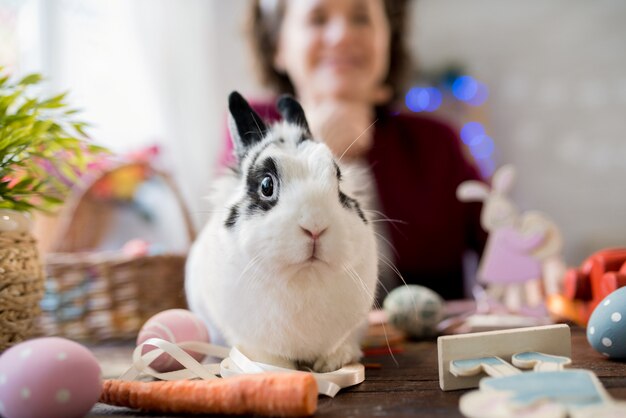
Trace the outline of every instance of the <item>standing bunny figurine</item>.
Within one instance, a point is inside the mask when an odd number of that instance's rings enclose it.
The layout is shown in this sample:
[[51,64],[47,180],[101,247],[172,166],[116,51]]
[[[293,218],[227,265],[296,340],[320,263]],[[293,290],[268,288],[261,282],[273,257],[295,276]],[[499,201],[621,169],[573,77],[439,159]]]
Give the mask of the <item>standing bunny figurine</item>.
[[327,146],[312,137],[303,111],[299,103],[289,96],[280,97],[277,105],[284,121],[268,127],[237,91],[229,96],[230,125],[238,166],[216,184],[213,199],[215,211],[190,251],[186,271],[186,294],[190,308],[207,322],[213,342],[218,334],[253,360],[285,367],[307,367],[319,372],[333,371],[360,358],[360,337],[373,302],[377,281],[377,250],[373,227],[356,199],[359,180],[349,167],[341,167]]
[[[490,233],[478,271],[478,281],[487,286],[487,294],[497,301],[502,301],[509,312],[517,313],[525,307],[536,308],[543,302],[542,278],[554,283],[554,272],[545,277],[544,271],[549,272],[554,270],[553,260],[558,257],[562,244],[560,233],[554,224],[544,215],[535,211],[527,212],[520,216],[516,207],[508,198],[515,176],[514,167],[507,164],[496,171],[493,177],[491,190],[487,184],[476,181],[467,181],[458,186],[457,198],[462,201],[480,201],[484,202],[481,214],[481,223],[484,229]],[[547,286],[551,293],[555,285],[551,284]]]

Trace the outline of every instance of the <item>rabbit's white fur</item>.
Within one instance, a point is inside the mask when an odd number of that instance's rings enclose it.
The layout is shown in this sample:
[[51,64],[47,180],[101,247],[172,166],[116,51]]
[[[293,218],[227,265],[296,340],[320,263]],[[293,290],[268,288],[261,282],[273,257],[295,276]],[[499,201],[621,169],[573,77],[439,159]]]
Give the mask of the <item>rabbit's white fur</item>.
[[[254,360],[289,366],[304,364],[318,371],[334,370],[361,357],[359,337],[373,302],[377,280],[377,263],[376,242],[371,223],[364,221],[354,208],[344,207],[339,198],[339,190],[354,198],[358,181],[346,166],[342,167],[342,178],[339,182],[334,158],[327,145],[313,140],[299,141],[305,131],[298,125],[282,122],[271,127],[263,140],[251,147],[241,162],[239,173],[234,172],[216,182],[212,201],[215,211],[191,249],[187,266],[186,293],[190,308],[207,322],[213,332],[220,331],[228,344],[237,346]],[[225,223],[234,205],[245,205],[248,192],[245,179],[254,158],[256,164],[270,156],[279,168],[279,198],[276,206],[265,212],[248,214],[243,209],[232,228],[226,228]],[[302,228],[313,230],[326,229],[320,237],[316,256],[319,260],[307,261],[312,254],[311,239]]]

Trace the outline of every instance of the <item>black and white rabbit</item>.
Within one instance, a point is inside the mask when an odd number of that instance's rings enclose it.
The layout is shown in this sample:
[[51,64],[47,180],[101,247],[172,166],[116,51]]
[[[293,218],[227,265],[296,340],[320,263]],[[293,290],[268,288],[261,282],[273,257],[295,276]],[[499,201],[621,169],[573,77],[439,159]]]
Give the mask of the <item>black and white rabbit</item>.
[[239,167],[218,181],[212,202],[215,211],[191,249],[186,270],[186,294],[190,308],[207,322],[212,335],[221,334],[229,345],[236,346],[253,360],[288,367],[309,367],[318,372],[332,371],[361,358],[359,339],[373,302],[377,281],[377,251],[374,231],[355,196],[358,179],[352,176],[348,167],[341,169],[328,146],[312,137],[303,111],[299,103],[290,96],[282,96],[276,104],[284,120],[268,127],[240,94],[234,92],[229,97],[230,127]]

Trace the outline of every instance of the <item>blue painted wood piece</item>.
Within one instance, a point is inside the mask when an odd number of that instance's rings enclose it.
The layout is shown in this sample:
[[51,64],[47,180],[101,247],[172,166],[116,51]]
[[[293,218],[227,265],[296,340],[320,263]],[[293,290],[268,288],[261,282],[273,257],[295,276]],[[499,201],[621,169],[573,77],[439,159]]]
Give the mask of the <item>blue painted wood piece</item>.
[[[531,416],[535,418],[626,418],[626,403],[613,400],[604,388],[595,374],[587,370],[564,370],[563,368],[571,363],[571,358],[529,351],[512,355],[512,363],[519,367],[534,370],[523,373],[498,357],[487,357],[450,361],[450,371],[464,376],[475,375],[484,371],[494,377],[483,378],[479,384],[479,390],[462,395],[459,405],[462,413],[468,418],[527,418]],[[519,371],[514,374],[508,368]]]
[[485,357],[459,360],[454,360],[450,362],[450,372],[456,376],[474,376],[484,372],[490,376],[494,377],[501,376],[505,376],[522,373],[521,371],[499,357],[493,356],[489,357]]
[[512,393],[511,401],[519,405],[529,405],[541,401],[549,401],[556,402],[571,408],[587,406],[604,403],[611,400],[596,376],[592,372],[585,370],[568,370],[560,371],[535,373],[533,372],[497,378],[486,378],[480,381],[480,390],[508,391]]
[[533,369],[533,371],[558,371],[563,370],[564,367],[571,364],[571,359],[567,357],[551,355],[537,352],[524,352],[515,354],[512,357],[512,361],[513,365],[522,369]]

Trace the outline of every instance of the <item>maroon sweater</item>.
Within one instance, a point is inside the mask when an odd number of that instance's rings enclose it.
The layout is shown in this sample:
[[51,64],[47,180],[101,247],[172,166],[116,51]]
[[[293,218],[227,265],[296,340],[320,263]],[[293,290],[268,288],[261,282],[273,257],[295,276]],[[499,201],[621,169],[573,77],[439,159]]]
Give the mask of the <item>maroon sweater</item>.
[[[462,181],[472,179],[481,180],[477,170],[464,158],[458,137],[448,126],[433,119],[417,115],[392,113],[387,110],[378,110],[373,145],[367,157],[376,183],[379,200],[385,216],[390,219],[404,221],[389,226],[388,230],[395,250],[395,265],[408,283],[418,284],[431,288],[446,299],[456,299],[464,297],[462,256],[468,248],[481,253],[487,236],[479,224],[480,204],[459,202],[456,197],[456,188]],[[254,109],[267,121],[277,121],[280,117],[275,108],[267,104],[254,104]],[[232,155],[230,141],[222,162]]]
[[392,114],[379,112],[379,119],[375,126],[374,145],[368,156],[378,188],[378,193],[383,211],[388,218],[404,220],[405,224],[397,224],[390,229],[391,239],[397,253],[396,265],[408,283],[420,284],[432,289],[447,299],[463,298],[463,253],[470,248],[481,254],[487,236],[480,226],[480,204],[461,203],[456,197],[456,188],[461,182],[471,179],[480,180],[478,172],[464,157],[458,137],[447,125],[426,117],[409,114]]

